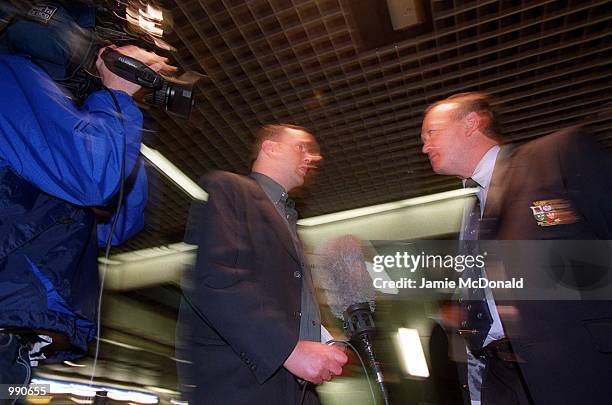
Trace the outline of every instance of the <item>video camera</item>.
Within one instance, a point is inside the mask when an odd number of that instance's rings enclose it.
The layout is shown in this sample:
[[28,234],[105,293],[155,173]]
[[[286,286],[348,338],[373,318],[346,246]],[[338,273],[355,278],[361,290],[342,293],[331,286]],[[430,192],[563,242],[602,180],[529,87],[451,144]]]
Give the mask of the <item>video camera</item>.
[[[172,27],[169,15],[157,2],[146,2],[141,0],[105,1],[82,1],[22,2],[18,5],[0,6],[0,18],[4,12],[10,21],[0,34],[0,53],[9,53],[27,56],[47,72],[56,83],[65,89],[76,104],[81,104],[90,93],[101,88],[102,84],[96,72],[95,65],[99,49],[112,44],[119,46],[131,44],[158,53],[170,52],[175,50],[160,37]],[[197,83],[205,76],[191,70],[176,78],[159,75],[142,62],[108,49],[101,55],[105,65],[114,73],[129,81],[139,84],[145,89],[137,100],[145,104],[166,110],[170,113],[188,119],[196,100]]]

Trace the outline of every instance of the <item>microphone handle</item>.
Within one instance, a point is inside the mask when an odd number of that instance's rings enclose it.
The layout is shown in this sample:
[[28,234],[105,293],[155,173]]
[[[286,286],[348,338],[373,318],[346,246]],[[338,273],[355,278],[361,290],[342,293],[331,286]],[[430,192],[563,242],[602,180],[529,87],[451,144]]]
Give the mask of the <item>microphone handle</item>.
[[358,335],[359,343],[362,349],[366,355],[369,363],[376,377],[376,380],[380,388],[381,392],[385,405],[389,405],[389,395],[384,380],[384,378],[380,364],[376,359],[373,346],[370,338],[367,333],[363,333]]

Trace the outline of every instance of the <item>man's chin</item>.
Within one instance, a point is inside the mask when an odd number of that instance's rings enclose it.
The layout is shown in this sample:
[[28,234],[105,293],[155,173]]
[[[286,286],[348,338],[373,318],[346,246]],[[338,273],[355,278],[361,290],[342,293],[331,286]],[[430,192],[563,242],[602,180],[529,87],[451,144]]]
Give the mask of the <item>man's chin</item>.
[[431,167],[433,172],[437,174],[442,174],[439,166],[434,164],[431,161],[430,163]]
[[433,172],[439,175],[448,175],[452,174],[442,166],[438,164],[434,164],[432,163],[431,165]]
[[312,176],[307,173],[304,176],[300,175],[296,176],[295,182],[296,186],[294,187],[301,187],[308,183],[309,183],[312,178]]
[[303,186],[304,184],[304,179],[302,178],[298,178],[296,175],[296,178],[294,178],[290,186],[290,188],[286,191],[290,191],[292,190]]

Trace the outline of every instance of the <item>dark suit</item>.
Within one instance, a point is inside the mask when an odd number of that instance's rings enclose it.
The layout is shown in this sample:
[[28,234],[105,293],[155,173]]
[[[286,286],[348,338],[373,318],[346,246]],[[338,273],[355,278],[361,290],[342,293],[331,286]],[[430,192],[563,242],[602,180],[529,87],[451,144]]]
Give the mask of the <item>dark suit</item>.
[[[498,155],[480,227],[480,240],[612,240],[612,158],[583,129],[575,127],[527,143],[513,150],[503,145]],[[497,305],[512,305],[519,314],[512,316],[500,310],[500,315],[505,332],[521,361],[518,365],[535,404],[585,404],[592,405],[612,403],[612,301],[535,301],[517,300],[512,302],[497,302]],[[525,283],[531,282],[529,272],[540,271],[542,267],[525,265],[525,260],[519,260],[525,249],[538,243],[513,242],[516,249],[506,266],[507,277],[527,276]],[[539,201],[555,201],[556,214],[565,214],[564,222],[554,225],[541,227],[535,214]],[[502,397],[498,403],[514,403]],[[512,266],[512,260],[521,262],[521,266]]]
[[179,364],[179,375],[183,389],[191,404],[272,404],[285,405],[298,403],[301,387],[283,365],[298,341],[300,330],[300,314],[303,265],[293,243],[288,227],[258,183],[251,178],[224,172],[215,172],[205,178],[200,184],[209,194],[208,202],[195,204],[192,208],[185,241],[198,245],[198,256],[195,266],[187,271],[183,279],[184,299],[181,305],[177,335],[178,357],[192,362],[192,365]]

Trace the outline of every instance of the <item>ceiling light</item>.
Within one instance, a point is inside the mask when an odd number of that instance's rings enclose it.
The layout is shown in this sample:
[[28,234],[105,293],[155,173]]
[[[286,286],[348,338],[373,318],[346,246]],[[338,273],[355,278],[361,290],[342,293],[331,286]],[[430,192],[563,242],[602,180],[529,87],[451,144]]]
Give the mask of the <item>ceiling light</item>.
[[162,10],[156,8],[150,4],[147,4],[146,11],[141,10],[142,14],[149,19],[153,20],[162,21],[164,19]]
[[138,24],[140,28],[149,33],[152,35],[159,37],[163,36],[163,29],[158,27],[158,25],[153,21],[147,19],[141,15],[140,15],[138,20]]
[[53,398],[52,396],[42,396],[36,397],[28,396],[27,398],[27,402],[31,404],[49,404]]
[[396,337],[396,342],[399,347],[399,352],[401,353],[402,367],[407,374],[418,377],[429,377],[429,372],[418,332],[417,329],[399,328]]
[[69,366],[72,367],[77,367],[79,368],[86,367],[86,365],[82,364],[75,363],[67,360],[63,362],[64,364]]
[[34,384],[40,384],[49,385],[49,393],[54,394],[66,394],[70,393],[70,384],[65,383],[52,380],[44,379],[33,378],[31,382]]
[[132,392],[134,391],[130,392],[130,400],[135,402],[139,404],[157,404],[159,401],[157,397],[153,395],[139,392]]
[[137,404],[156,404],[160,401],[156,395],[138,391],[127,390],[104,386],[92,386],[71,382],[63,382],[47,379],[42,379],[34,378],[31,383],[40,384],[48,384],[50,387],[49,393],[54,394],[70,394],[71,401],[80,404],[89,404],[93,403],[93,399],[98,391],[107,391],[107,397],[116,401],[128,401]]
[[143,31],[151,35],[158,37],[162,37],[164,33],[162,26],[164,20],[164,16],[162,10],[155,7],[150,4],[146,4],[146,7],[142,7],[144,6],[143,2],[138,2],[130,1],[126,7],[126,20],[131,24],[138,27]]
[[434,202],[466,196],[474,194],[476,189],[468,188],[463,188],[455,190],[398,201],[349,210],[302,219],[297,222],[299,226],[313,226],[361,217],[399,209],[413,206],[422,205]]
[[96,394],[97,388],[87,386],[78,384],[71,384],[70,389],[70,393],[77,396],[81,397],[90,398],[94,397]]
[[113,400],[120,401],[127,401],[133,398],[129,395],[129,392],[125,391],[110,389],[107,393],[107,397]]
[[155,168],[166,176],[176,184],[180,188],[194,199],[206,201],[208,200],[208,194],[185,174],[159,152],[143,144],[141,144],[140,152]]

